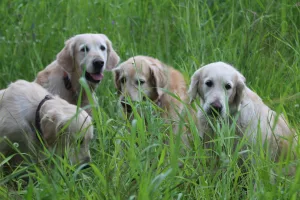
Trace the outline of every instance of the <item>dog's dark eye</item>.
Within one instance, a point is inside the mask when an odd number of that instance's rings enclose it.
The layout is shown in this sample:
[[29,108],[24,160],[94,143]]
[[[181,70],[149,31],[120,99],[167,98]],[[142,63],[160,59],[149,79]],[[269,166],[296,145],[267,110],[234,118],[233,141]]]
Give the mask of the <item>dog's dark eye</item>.
[[230,90],[232,87],[228,82],[225,86],[226,91],[227,90]]
[[143,85],[145,82],[145,80],[136,80],[136,85]]
[[101,44],[100,48],[102,51],[106,50],[106,47],[102,45]]
[[208,87],[212,87],[213,86],[213,82],[210,80],[206,81],[205,83]]
[[89,50],[90,49],[86,46],[84,46],[79,50],[82,52],[88,52]]
[[126,78],[124,77],[123,76],[120,80],[120,81],[123,85],[126,81]]

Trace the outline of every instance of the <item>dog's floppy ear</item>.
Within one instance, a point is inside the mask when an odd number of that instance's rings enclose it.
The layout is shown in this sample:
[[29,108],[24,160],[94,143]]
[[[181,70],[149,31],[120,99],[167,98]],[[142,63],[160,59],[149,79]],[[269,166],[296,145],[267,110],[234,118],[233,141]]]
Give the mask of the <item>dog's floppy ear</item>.
[[163,92],[161,89],[161,88],[165,88],[167,86],[169,79],[168,81],[167,70],[168,70],[166,66],[165,68],[161,62],[159,67],[156,63],[152,63],[149,65],[150,75],[149,82],[152,87],[155,88],[158,99],[159,98],[162,96]]
[[74,37],[73,37],[69,39],[65,42],[65,47],[57,54],[57,58],[56,59],[58,63],[64,70],[68,72],[72,72],[74,69],[74,50],[75,46]]
[[120,60],[119,56],[118,55],[113,48],[112,45],[111,41],[110,41],[106,35],[102,34],[99,34],[105,38],[107,47],[107,53],[108,53],[106,65],[106,70],[110,71],[111,70],[116,67]]
[[56,133],[57,127],[56,128],[57,120],[57,115],[55,110],[54,110],[50,112],[49,112],[42,117],[40,122],[42,134],[42,138],[45,142],[45,143],[49,145],[50,147],[54,145],[55,142],[57,137]]
[[201,68],[199,69],[192,75],[191,79],[191,83],[189,87],[188,94],[190,99],[190,103],[194,102],[193,101],[197,96],[198,93],[201,96],[199,89],[199,84],[201,80],[200,81],[201,77],[201,73],[202,69]]
[[121,79],[120,81],[121,70],[119,68],[115,68],[116,69],[113,69],[114,79],[115,87],[117,88],[119,95],[121,92],[121,81],[120,83]]
[[231,108],[236,109],[232,111],[238,111],[242,100],[244,95],[244,92],[246,85],[245,86],[246,79],[242,74],[238,72],[237,76],[236,77],[236,81],[235,92],[233,97],[232,104]]
[[74,121],[70,122],[70,118],[64,117],[64,114],[60,113],[62,111],[58,111],[54,109],[53,109],[49,111],[42,117],[40,124],[41,124],[42,138],[49,147],[53,147],[58,142],[60,142],[60,146],[62,144],[66,145],[69,140],[64,137],[68,137],[69,134],[65,134],[70,132],[70,127],[76,127],[75,125],[80,125],[78,124],[69,125]]

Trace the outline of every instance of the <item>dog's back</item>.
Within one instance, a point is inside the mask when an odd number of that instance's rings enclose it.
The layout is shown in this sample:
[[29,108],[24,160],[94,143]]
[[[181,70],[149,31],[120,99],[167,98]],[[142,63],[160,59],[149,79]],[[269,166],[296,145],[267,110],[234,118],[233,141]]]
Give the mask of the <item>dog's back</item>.
[[16,144],[18,144],[18,149],[24,152],[27,152],[29,141],[33,140],[32,134],[27,134],[32,132],[32,122],[35,116],[36,105],[48,92],[36,83],[31,83],[23,80],[19,80],[10,84],[7,89],[1,90],[0,93],[0,134],[1,140],[0,151],[5,154],[10,150],[9,146],[10,144],[5,140],[7,139],[14,142]]
[[285,118],[282,114],[278,114],[266,105],[258,95],[247,87],[246,87],[243,99],[241,103],[241,107],[239,117],[238,124],[241,129],[241,134],[246,134],[249,138],[255,145],[260,139],[263,144],[267,141],[269,146],[269,151],[274,159],[278,159],[282,153],[286,154],[295,142],[294,138],[295,134],[289,127]]
[[[46,145],[51,148],[56,143],[60,144],[59,140],[62,138],[57,138],[57,135],[64,126],[66,131],[72,137],[67,137],[64,144],[68,142],[67,140],[71,138],[78,138],[73,135],[80,132],[84,132],[85,143],[79,151],[79,161],[88,161],[90,158],[88,147],[88,143],[93,136],[93,129],[90,116],[85,111],[80,109],[57,96],[53,96],[45,89],[36,83],[19,80],[9,85],[7,89],[0,91],[1,98],[0,103],[0,153],[6,156],[16,152],[11,147],[12,143],[17,144],[19,151],[24,153],[31,154],[40,148],[41,144],[37,136],[37,130],[39,132]],[[13,163],[17,163],[21,160],[20,156],[16,156],[12,161]],[[75,154],[74,156],[70,156],[74,162],[78,160]]]

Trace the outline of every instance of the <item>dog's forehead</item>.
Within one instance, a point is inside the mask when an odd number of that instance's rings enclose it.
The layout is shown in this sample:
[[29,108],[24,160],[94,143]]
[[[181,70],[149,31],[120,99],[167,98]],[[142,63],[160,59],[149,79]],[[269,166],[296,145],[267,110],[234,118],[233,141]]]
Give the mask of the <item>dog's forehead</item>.
[[219,80],[223,82],[230,81],[231,81],[236,78],[237,72],[234,68],[227,64],[223,63],[214,63],[212,64],[211,64],[204,66],[202,72],[204,80],[205,79],[210,79]]
[[79,36],[75,37],[76,44],[80,45],[78,46],[87,45],[106,45],[106,41],[105,37],[102,36],[98,34],[83,34],[81,35],[77,35]]
[[121,66],[124,76],[129,77],[137,77],[143,76],[148,77],[149,75],[149,63],[148,63],[144,60],[137,59],[131,58],[121,65]]

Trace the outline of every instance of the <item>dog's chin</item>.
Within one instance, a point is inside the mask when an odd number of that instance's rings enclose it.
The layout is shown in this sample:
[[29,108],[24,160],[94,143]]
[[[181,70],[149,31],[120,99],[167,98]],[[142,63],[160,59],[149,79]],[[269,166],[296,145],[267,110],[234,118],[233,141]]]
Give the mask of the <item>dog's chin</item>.
[[85,74],[85,76],[86,80],[92,83],[96,84],[100,83],[103,78],[103,76],[104,76],[102,72],[98,73],[90,73],[86,71]]

